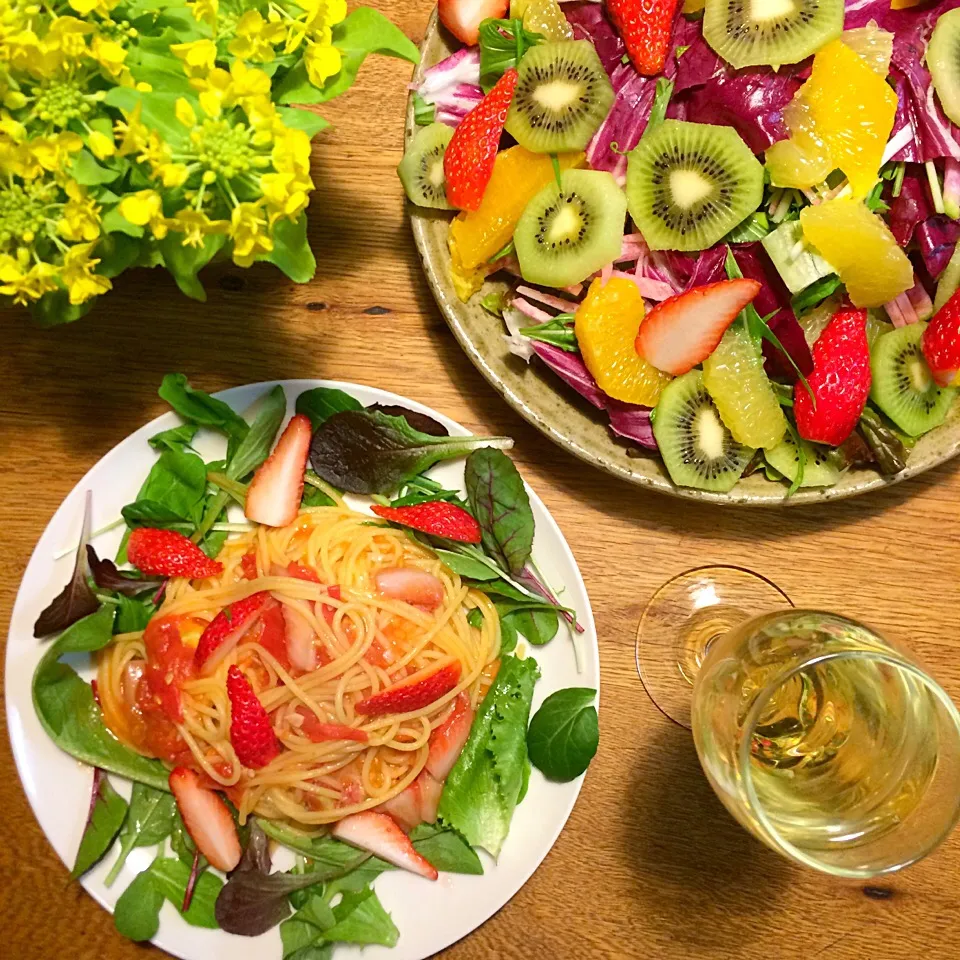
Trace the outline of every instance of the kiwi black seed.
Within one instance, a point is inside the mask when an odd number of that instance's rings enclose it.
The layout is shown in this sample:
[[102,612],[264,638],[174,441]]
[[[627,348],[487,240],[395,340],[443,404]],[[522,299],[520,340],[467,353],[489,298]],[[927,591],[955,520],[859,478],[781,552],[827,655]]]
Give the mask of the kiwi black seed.
[[532,152],[549,153],[582,150],[604,120],[614,100],[613,88],[593,45],[588,40],[543,43],[529,49],[518,65],[518,77],[505,128],[520,144]]
[[759,207],[763,190],[763,168],[736,131],[731,127],[666,120],[642,140],[629,156],[626,189],[630,214],[650,249],[692,251],[710,248]]
[[452,128],[438,122],[425,127],[417,132],[404,154],[397,169],[399,177],[410,200],[416,205],[441,209],[453,209],[446,197],[443,164],[444,153],[453,133]]
[[666,467],[675,485],[726,493],[737,483],[753,456],[754,450],[737,442],[723,423],[716,407],[706,390],[700,370],[694,370],[671,381],[661,394],[654,421],[654,434]]
[[615,260],[621,251],[626,211],[626,198],[610,173],[586,170],[569,170],[562,173],[560,183],[553,182],[534,196],[525,209],[515,229],[514,242],[523,278],[530,282],[557,287],[569,286],[580,282]]
[[944,422],[956,396],[957,390],[937,387],[921,350],[922,335],[928,324],[920,322],[890,331],[877,339],[871,351],[871,366],[872,378],[871,399],[901,430],[912,436],[920,436]]
[[703,33],[707,42],[719,55],[736,68],[757,65],[777,66],[801,61],[841,34],[844,20],[844,0],[706,0],[704,8]]

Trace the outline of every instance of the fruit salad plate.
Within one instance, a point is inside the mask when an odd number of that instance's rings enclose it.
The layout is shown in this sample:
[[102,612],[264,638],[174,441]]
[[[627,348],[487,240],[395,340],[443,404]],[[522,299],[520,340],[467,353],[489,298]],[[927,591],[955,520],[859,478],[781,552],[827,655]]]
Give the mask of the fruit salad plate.
[[[284,956],[418,960],[435,954],[484,923],[520,889],[550,850],[568,819],[597,744],[598,649],[588,594],[566,541],[541,500],[525,487],[505,453],[507,438],[482,439],[420,404],[369,386],[312,380],[246,385],[211,396],[170,374],[160,391],[175,410],[140,428],[97,462],[58,508],[30,558],[13,611],[6,653],[6,710],[17,769],[33,811],[57,854],[128,938],[153,943],[183,960],[279,960]],[[475,479],[501,504],[510,500],[510,575],[498,566],[487,517],[469,491]],[[336,711],[379,671],[392,678],[332,725],[311,720],[309,710]],[[382,457],[351,462],[350,437],[364,431],[397,440]],[[289,604],[312,593],[340,608],[315,600],[313,630],[296,629]],[[281,806],[270,812],[245,784],[287,764],[269,793]],[[423,719],[439,732],[411,753],[407,724]],[[290,728],[280,700],[311,691]],[[357,631],[364,618],[378,632],[355,660]],[[332,545],[321,559],[306,548],[307,531]],[[321,671],[343,670],[329,705]],[[320,647],[328,642],[355,662],[342,667]],[[222,492],[246,493],[224,516]],[[382,786],[390,783],[402,791],[381,808]],[[342,831],[377,821],[368,839]],[[361,485],[382,491],[372,497],[338,492]],[[240,780],[222,785],[233,764],[241,764]],[[230,702],[226,727],[211,720]],[[299,549],[305,562],[279,562]],[[401,486],[382,469],[403,471]],[[494,715],[500,743],[490,743]],[[368,856],[375,845],[387,861]]]
[[[821,3],[813,16],[801,0],[776,7],[777,30],[743,30],[743,5],[707,0],[672,20],[629,26],[631,0],[598,3],[513,0],[474,5],[445,0],[430,18],[408,104],[401,178],[426,279],[451,330],[472,362],[510,405],[555,443],[613,476],[671,495],[729,505],[777,506],[824,502],[880,489],[933,468],[960,452],[960,411],[955,389],[960,358],[960,247],[960,85],[954,82],[949,59],[960,39],[960,0],[891,11],[886,0]],[[844,103],[861,103],[867,139],[846,136],[859,122]]]

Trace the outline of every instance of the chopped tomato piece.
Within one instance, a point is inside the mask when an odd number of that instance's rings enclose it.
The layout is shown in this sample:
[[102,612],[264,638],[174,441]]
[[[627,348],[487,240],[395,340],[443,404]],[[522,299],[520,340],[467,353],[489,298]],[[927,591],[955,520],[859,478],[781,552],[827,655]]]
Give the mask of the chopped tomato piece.
[[147,685],[165,715],[173,722],[182,722],[183,716],[180,688],[184,682],[195,677],[194,651],[183,644],[180,633],[180,617],[164,617],[150,621],[144,633],[144,641],[147,658],[145,677]]
[[282,605],[277,601],[272,599],[264,606],[260,618],[260,624],[258,628],[257,642],[269,652],[280,664],[286,670],[290,670],[290,665],[286,642],[286,625],[282,610]]
[[290,577],[306,581],[317,583],[322,582],[318,574],[310,567],[295,561],[289,564],[287,568],[287,572]]
[[258,576],[258,572],[255,553],[251,552],[244,555],[241,559],[240,564],[242,573],[245,579],[250,580],[255,580]]

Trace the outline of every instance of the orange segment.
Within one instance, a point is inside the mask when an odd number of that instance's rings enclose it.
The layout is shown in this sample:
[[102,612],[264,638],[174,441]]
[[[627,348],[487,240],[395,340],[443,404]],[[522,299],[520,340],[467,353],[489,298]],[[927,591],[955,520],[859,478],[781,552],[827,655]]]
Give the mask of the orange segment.
[[839,198],[802,209],[800,217],[804,236],[835,269],[856,307],[878,307],[912,287],[914,280],[913,268],[884,222],[861,202],[848,198]]
[[[476,211],[463,212],[452,222],[450,230],[451,243],[456,245],[461,267],[467,272],[485,263],[511,240],[516,224],[531,198],[551,181],[554,176],[550,155],[535,154],[518,145],[497,154],[492,174],[479,207]],[[559,155],[561,170],[582,166],[586,160],[583,153]]]
[[655,407],[663,389],[672,378],[656,368],[636,352],[635,342],[645,310],[644,303],[636,284],[625,278],[613,277],[604,286],[599,278],[594,281],[576,313],[575,332],[585,364],[603,391],[616,400]]

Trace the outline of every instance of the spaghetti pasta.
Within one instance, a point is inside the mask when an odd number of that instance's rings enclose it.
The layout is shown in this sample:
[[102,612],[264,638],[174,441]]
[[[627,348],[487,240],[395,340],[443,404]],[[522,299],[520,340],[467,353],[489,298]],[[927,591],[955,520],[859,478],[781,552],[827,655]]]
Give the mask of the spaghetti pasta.
[[[163,603],[144,631],[122,634],[100,655],[98,689],[105,722],[119,739],[144,754],[194,767],[233,800],[243,820],[252,813],[309,825],[325,824],[377,806],[398,795],[419,776],[426,763],[431,732],[444,722],[461,693],[476,708],[494,672],[501,644],[497,610],[486,595],[470,588],[431,551],[404,532],[355,511],[338,499],[334,506],[304,507],[293,524],[278,528],[258,526],[227,541],[219,555],[224,572],[211,580],[170,580]],[[243,768],[231,743],[227,671],[234,664],[243,672],[268,714],[280,745],[279,755],[259,769]],[[279,644],[266,615],[247,632],[208,677],[194,669],[193,652],[204,628],[226,607],[263,590],[272,597],[274,622],[281,625]],[[413,676],[445,664],[459,664],[457,684],[427,706],[406,712],[367,716],[356,707],[362,701]],[[377,574],[394,569],[424,571],[442,584],[442,600],[434,607],[387,595],[378,587]],[[160,701],[148,682],[151,670],[161,672],[178,690],[175,704]],[[292,659],[283,640],[284,631],[306,638],[309,669],[303,669],[303,651]],[[479,628],[467,622],[473,607],[484,614]]]

